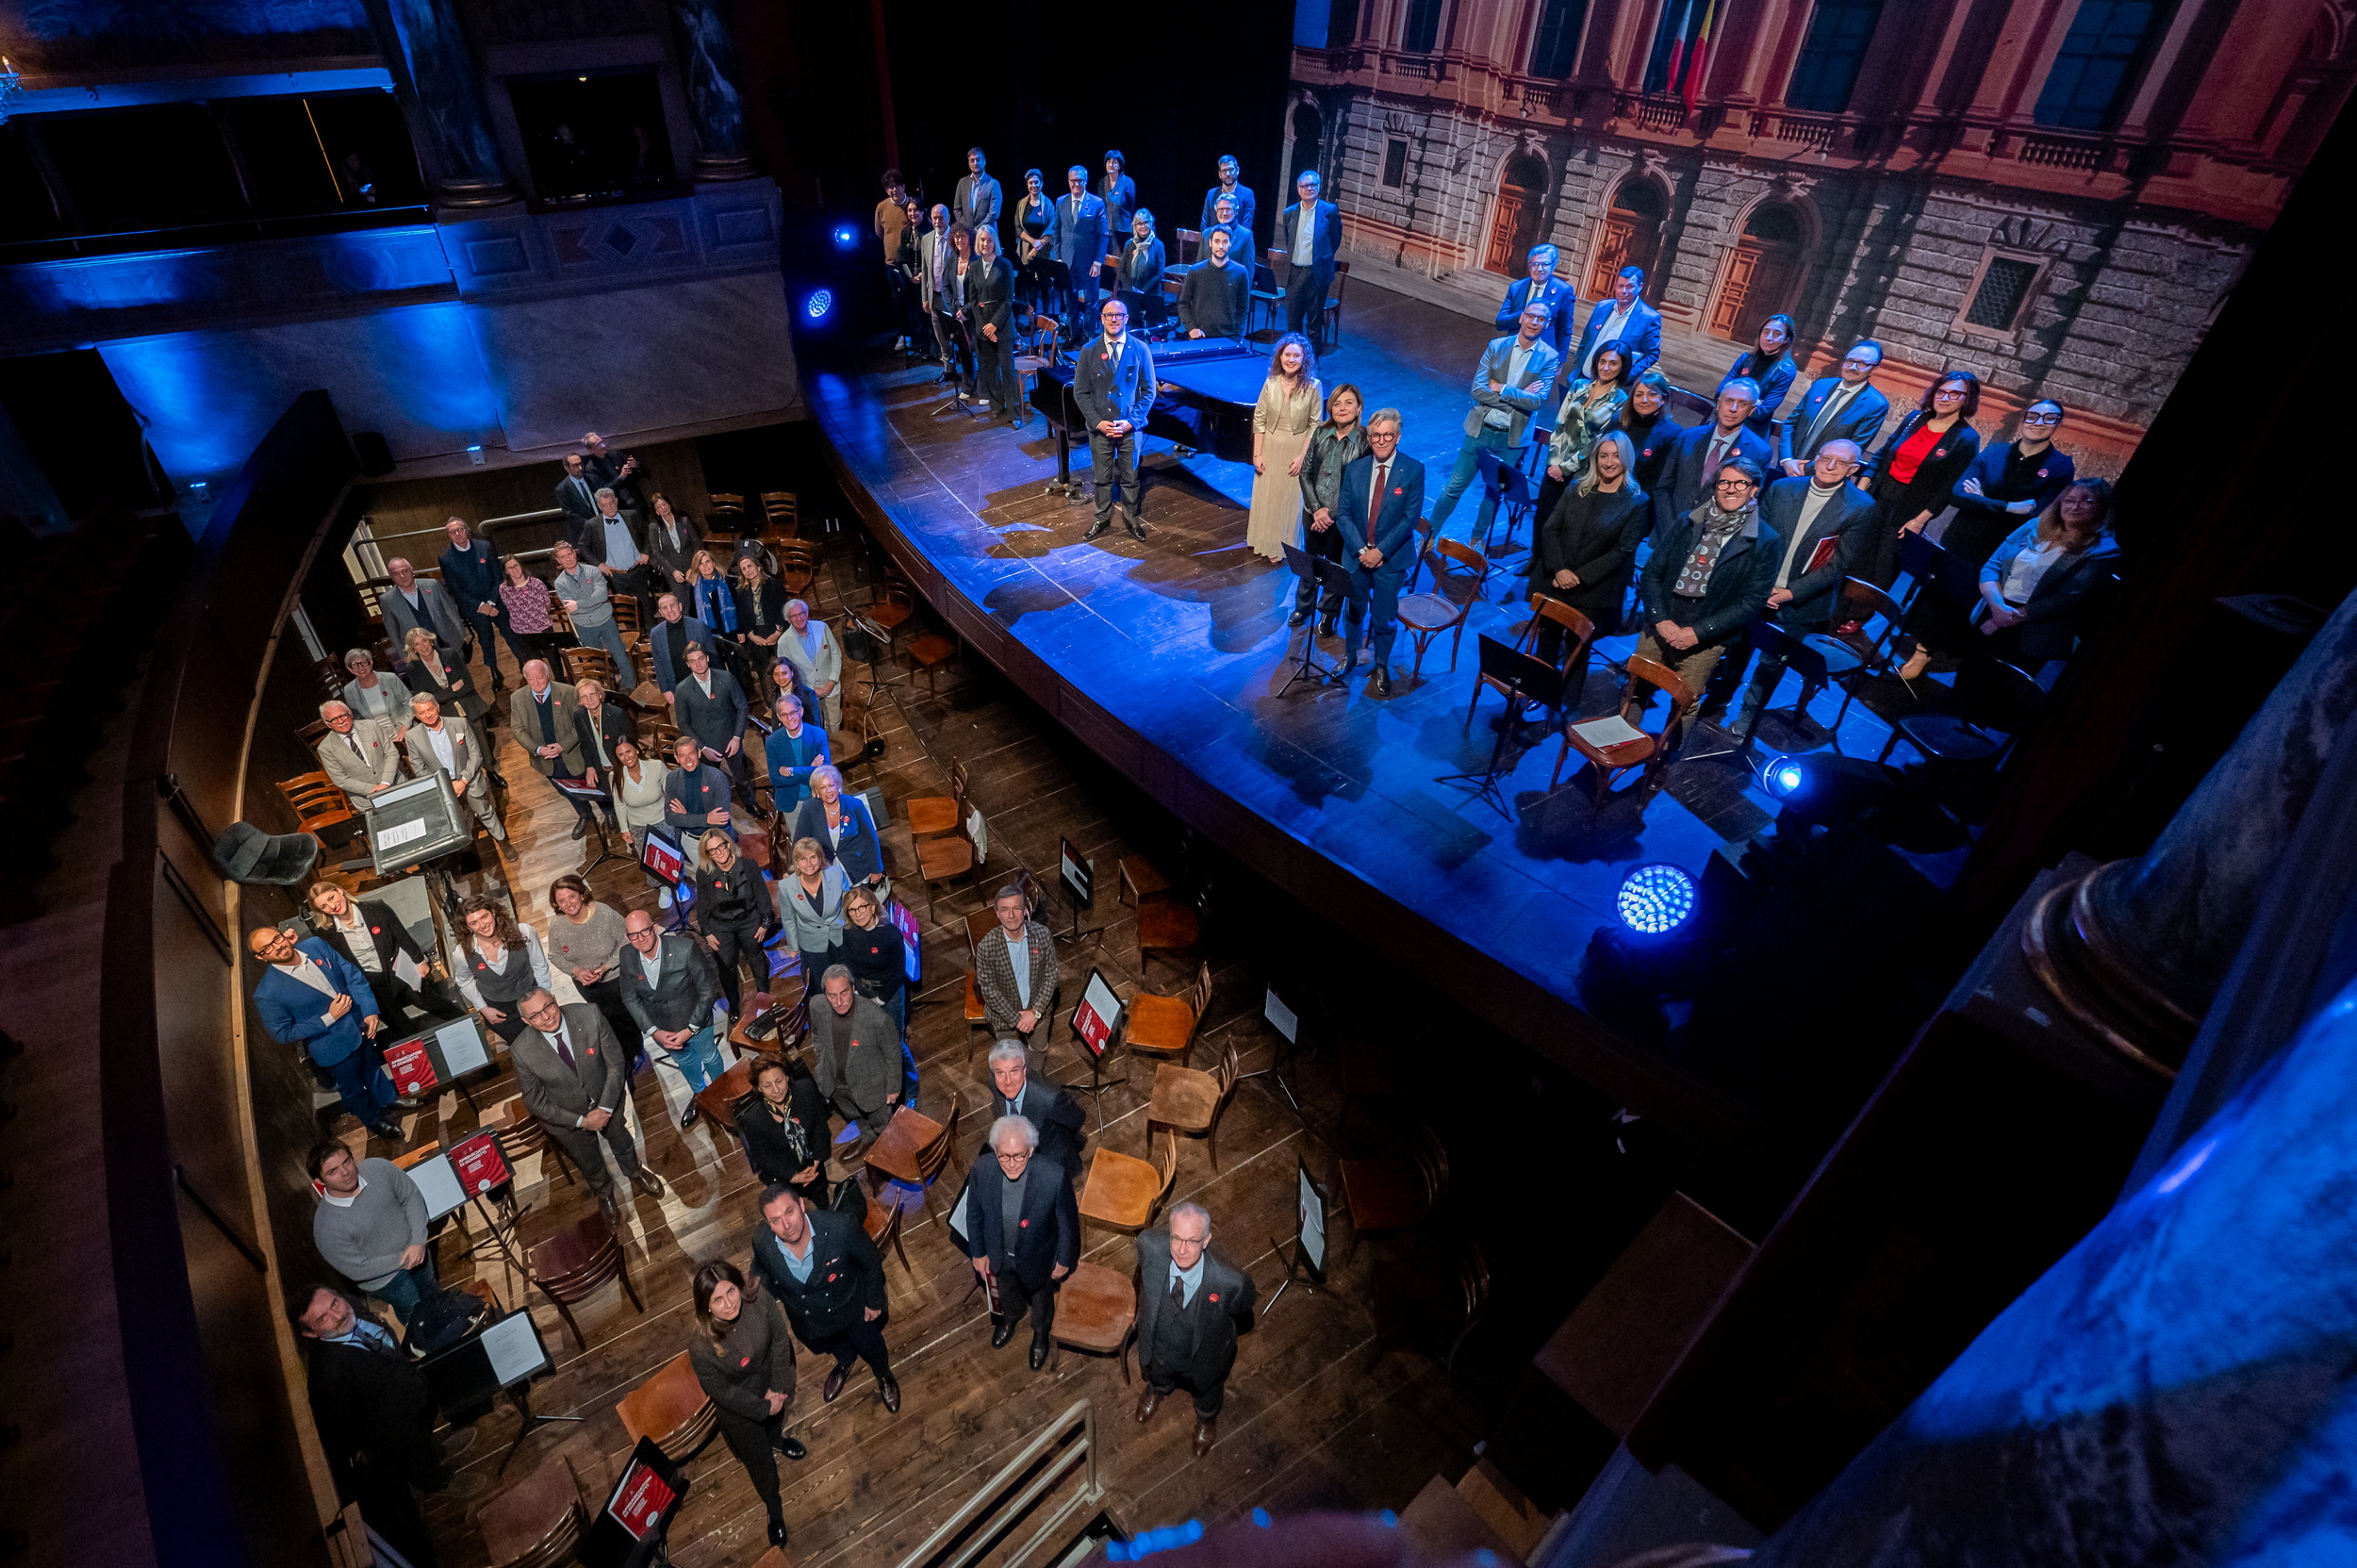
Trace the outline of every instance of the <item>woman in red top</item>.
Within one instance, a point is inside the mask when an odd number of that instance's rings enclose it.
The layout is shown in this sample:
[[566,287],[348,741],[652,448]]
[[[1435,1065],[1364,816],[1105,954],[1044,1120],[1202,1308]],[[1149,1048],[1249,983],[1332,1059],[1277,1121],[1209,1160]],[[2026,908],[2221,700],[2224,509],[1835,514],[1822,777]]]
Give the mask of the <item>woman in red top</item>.
[[1979,455],[1980,437],[1969,422],[1978,410],[1981,392],[1979,377],[1965,370],[1944,371],[1875,456],[1871,493],[1881,505],[1871,524],[1874,552],[1867,576],[1877,586],[1887,589],[1897,577],[1899,542],[1902,534],[1918,533],[1951,503],[1951,491]]

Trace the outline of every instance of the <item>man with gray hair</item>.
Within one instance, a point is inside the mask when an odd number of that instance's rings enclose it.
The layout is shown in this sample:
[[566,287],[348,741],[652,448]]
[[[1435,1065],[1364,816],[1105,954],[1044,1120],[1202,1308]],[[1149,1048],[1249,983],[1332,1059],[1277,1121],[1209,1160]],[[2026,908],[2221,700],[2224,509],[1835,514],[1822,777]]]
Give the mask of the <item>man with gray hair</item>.
[[1064,1169],[1038,1154],[1038,1129],[1023,1115],[1002,1115],[992,1124],[986,1150],[979,1157],[961,1197],[963,1246],[990,1294],[993,1349],[1011,1341],[1017,1317],[1028,1311],[1033,1333],[1029,1363],[1035,1372],[1045,1364],[1050,1348],[1056,1287],[1079,1263],[1080,1224],[1078,1208]]
[[636,681],[631,656],[619,632],[605,574],[584,561],[576,546],[561,539],[552,547],[552,554],[558,572],[551,586],[573,624],[582,646],[603,650],[613,660],[619,690],[626,692],[635,687]]
[[784,605],[788,627],[776,645],[778,655],[794,668],[798,683],[805,692],[817,699],[821,711],[816,716],[825,730],[839,730],[842,720],[841,683],[843,660],[841,646],[827,623],[813,618],[806,601],[793,599]]
[[602,487],[594,492],[595,512],[575,538],[583,561],[601,571],[613,592],[632,594],[644,604],[648,588],[644,526],[638,513],[623,510],[616,489]]
[[1573,285],[1554,275],[1559,257],[1558,248],[1550,242],[1533,246],[1527,254],[1527,276],[1509,286],[1493,325],[1502,333],[1515,330],[1523,311],[1533,303],[1548,305],[1550,313],[1542,338],[1561,360],[1568,351],[1570,329],[1577,300]]
[[1235,1361],[1238,1336],[1252,1328],[1254,1286],[1250,1277],[1210,1253],[1211,1220],[1207,1211],[1193,1202],[1174,1208],[1164,1230],[1140,1233],[1137,1242],[1139,1279],[1137,1342],[1145,1384],[1135,1411],[1139,1422],[1148,1422],[1163,1398],[1183,1384],[1193,1395],[1197,1418],[1193,1453],[1200,1459],[1216,1440],[1216,1419],[1224,1402],[1225,1381]]
[[1077,1178],[1080,1169],[1084,1114],[1077,1100],[1061,1086],[1047,1078],[1033,1083],[1028,1077],[1028,1049],[1019,1038],[1000,1038],[989,1051],[988,1065],[993,1086],[992,1106],[995,1116],[1026,1118],[1039,1131],[1039,1155],[1063,1166],[1068,1178]]
[[859,1126],[863,1150],[873,1140],[898,1107],[903,1080],[902,1041],[891,1015],[878,1001],[859,995],[848,966],[837,963],[825,968],[819,982],[821,998],[808,1009],[815,1060],[813,1076],[819,1091],[841,1115]]
[[390,640],[396,649],[404,647],[408,632],[420,626],[432,633],[437,641],[461,658],[472,640],[457,606],[438,582],[419,578],[412,563],[404,557],[393,557],[386,563],[390,582],[379,594],[378,607]]
[[365,813],[372,809],[372,796],[389,787],[399,776],[401,753],[392,723],[383,718],[355,719],[351,708],[340,700],[322,702],[317,711],[328,729],[317,744],[317,757],[331,782],[345,791],[354,810]]

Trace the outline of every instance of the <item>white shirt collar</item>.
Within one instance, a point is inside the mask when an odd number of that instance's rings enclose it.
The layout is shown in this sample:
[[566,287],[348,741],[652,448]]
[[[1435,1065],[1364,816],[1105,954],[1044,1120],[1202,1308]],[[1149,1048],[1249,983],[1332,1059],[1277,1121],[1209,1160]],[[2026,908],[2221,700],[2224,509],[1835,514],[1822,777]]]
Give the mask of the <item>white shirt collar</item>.
[[365,1190],[367,1184],[365,1175],[357,1177],[357,1184],[354,1193],[347,1197],[338,1197],[322,1189],[321,1197],[326,1203],[341,1208],[349,1208],[355,1202],[359,1194]]

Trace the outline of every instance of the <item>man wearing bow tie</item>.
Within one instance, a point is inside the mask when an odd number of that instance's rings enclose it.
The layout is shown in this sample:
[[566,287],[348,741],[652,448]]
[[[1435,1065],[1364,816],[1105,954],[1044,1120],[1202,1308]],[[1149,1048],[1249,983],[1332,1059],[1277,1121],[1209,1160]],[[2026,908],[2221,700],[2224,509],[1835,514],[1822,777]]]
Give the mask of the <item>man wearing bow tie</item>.
[[1128,337],[1129,308],[1118,298],[1107,300],[1100,314],[1104,335],[1081,350],[1072,389],[1088,426],[1095,487],[1096,520],[1082,540],[1096,540],[1112,528],[1114,487],[1119,486],[1129,532],[1142,541],[1147,533],[1140,518],[1141,487],[1136,466],[1139,432],[1151,407],[1155,388],[1152,355],[1145,341]]
[[1344,685],[1355,671],[1363,629],[1375,654],[1367,689],[1375,697],[1388,697],[1392,691],[1387,659],[1396,635],[1396,611],[1402,583],[1410,565],[1415,526],[1423,514],[1425,469],[1420,462],[1398,452],[1402,416],[1396,408],[1376,410],[1365,422],[1368,452],[1343,469],[1334,517],[1343,536],[1343,552],[1352,583],[1344,612],[1345,655],[1331,680]]

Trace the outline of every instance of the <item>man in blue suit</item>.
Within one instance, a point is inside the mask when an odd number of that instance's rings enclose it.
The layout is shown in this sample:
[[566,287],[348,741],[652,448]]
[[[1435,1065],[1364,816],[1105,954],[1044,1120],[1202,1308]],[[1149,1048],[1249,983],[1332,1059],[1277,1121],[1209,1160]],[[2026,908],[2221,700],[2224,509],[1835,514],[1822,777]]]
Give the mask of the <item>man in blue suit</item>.
[[1661,316],[1641,296],[1646,275],[1641,268],[1630,265],[1620,270],[1612,297],[1595,302],[1575,349],[1566,380],[1593,375],[1592,355],[1603,343],[1619,340],[1628,348],[1632,359],[1625,379],[1632,382],[1659,358],[1661,344]]
[[1292,259],[1286,299],[1288,331],[1303,332],[1305,320],[1322,310],[1333,279],[1341,232],[1339,210],[1334,204],[1320,200],[1321,180],[1316,171],[1305,171],[1297,181],[1298,201],[1284,209],[1273,238],[1273,247],[1284,251]]
[[1101,311],[1102,336],[1080,351],[1072,392],[1088,425],[1095,489],[1096,521],[1083,536],[1083,542],[1102,536],[1112,526],[1115,485],[1119,486],[1128,529],[1133,537],[1144,540],[1146,531],[1140,516],[1141,486],[1137,471],[1139,434],[1151,408],[1156,388],[1151,351],[1144,340],[1127,337],[1128,307],[1118,297],[1107,300]]
[[437,557],[442,586],[475,635],[495,695],[505,686],[495,652],[494,630],[504,638],[519,668],[532,654],[519,644],[508,624],[497,588],[503,572],[503,559],[487,538],[474,536],[462,518],[451,517],[445,524],[450,544]]
[[375,1134],[398,1140],[403,1134],[387,1113],[402,1102],[370,1044],[382,1026],[378,1003],[363,971],[321,938],[298,939],[291,932],[261,926],[251,933],[248,947],[264,966],[255,993],[255,1004],[270,1035],[282,1044],[305,1044],[311,1059],[332,1078],[346,1108]]
[[1658,539],[1685,520],[1707,498],[1722,463],[1738,458],[1748,459],[1764,470],[1772,462],[1768,440],[1748,427],[1747,421],[1758,399],[1758,384],[1746,376],[1729,379],[1720,388],[1712,421],[1690,427],[1678,437],[1667,458],[1654,490],[1653,537]]
[[1554,275],[1560,252],[1554,244],[1541,244],[1528,251],[1528,275],[1509,286],[1493,325],[1501,332],[1514,331],[1524,310],[1534,302],[1549,306],[1548,322],[1542,337],[1559,363],[1567,352],[1576,303],[1574,286]]
[[1076,164],[1067,171],[1068,194],[1056,203],[1051,257],[1068,269],[1070,293],[1065,321],[1071,333],[1077,336],[1096,304],[1100,275],[1108,247],[1108,212],[1103,199],[1088,190],[1088,170]]
[[1788,477],[1806,477],[1817,454],[1826,443],[1837,440],[1853,442],[1861,453],[1871,447],[1890,409],[1887,396],[1871,383],[1884,355],[1879,342],[1864,338],[1847,350],[1838,374],[1819,378],[1810,385],[1794,415],[1781,428],[1778,439],[1780,466]]
[[1351,583],[1345,609],[1345,654],[1332,681],[1345,685],[1356,668],[1362,630],[1372,617],[1373,625],[1366,637],[1375,654],[1368,687],[1371,695],[1387,698],[1392,690],[1387,660],[1396,635],[1396,612],[1400,588],[1412,561],[1409,552],[1423,509],[1425,472],[1422,463],[1397,452],[1402,418],[1396,408],[1379,409],[1366,421],[1367,453],[1344,467],[1334,514]]

